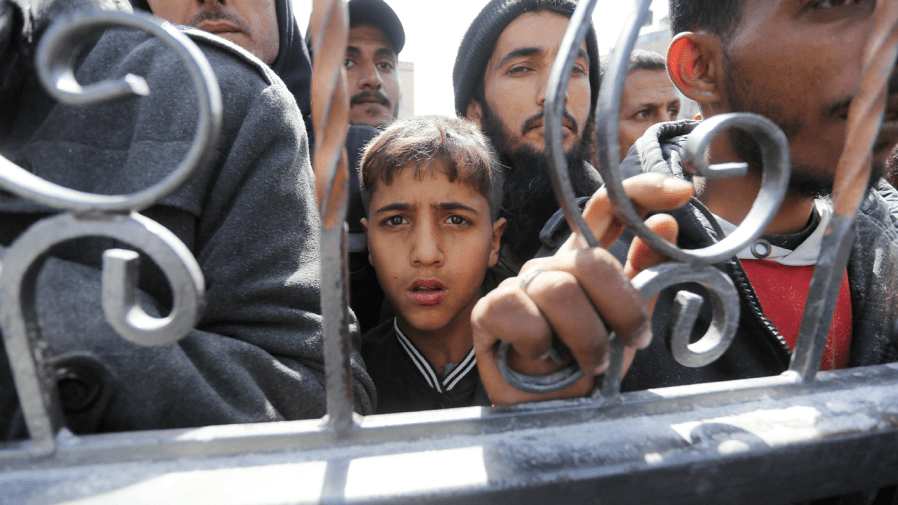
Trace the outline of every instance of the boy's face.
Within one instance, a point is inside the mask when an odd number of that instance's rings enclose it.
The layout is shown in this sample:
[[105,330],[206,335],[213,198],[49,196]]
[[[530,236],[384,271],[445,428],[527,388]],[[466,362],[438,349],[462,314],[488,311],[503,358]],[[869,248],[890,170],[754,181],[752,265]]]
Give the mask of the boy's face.
[[370,262],[374,266],[380,283],[387,297],[396,309],[399,320],[418,330],[433,331],[447,328],[452,324],[470,324],[470,313],[479,296],[479,289],[488,268],[496,264],[505,219],[490,223],[490,211],[487,199],[472,187],[457,180],[452,183],[440,169],[441,161],[435,159],[421,180],[414,180],[412,166],[405,167],[389,185],[379,182],[371,196],[368,219],[361,220],[367,234]]

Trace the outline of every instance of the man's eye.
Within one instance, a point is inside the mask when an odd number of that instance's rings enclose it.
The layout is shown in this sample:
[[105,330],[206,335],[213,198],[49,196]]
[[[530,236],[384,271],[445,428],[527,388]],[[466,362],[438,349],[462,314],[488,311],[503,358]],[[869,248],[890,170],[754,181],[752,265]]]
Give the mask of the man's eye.
[[644,109],[637,112],[633,115],[634,118],[642,120],[642,119],[646,119],[650,114],[650,110],[648,109]]
[[679,109],[670,109],[668,112],[669,118],[670,116],[671,120],[675,120],[678,116],[679,112]]
[[355,63],[352,59],[348,58],[347,58],[345,59],[344,60],[344,67],[349,68],[350,68],[355,65]]
[[587,73],[587,71],[583,68],[575,65],[572,69],[571,74],[580,76],[588,74]]
[[404,217],[399,215],[393,216],[386,218],[383,223],[388,226],[400,226],[406,222]]
[[381,62],[377,63],[377,67],[383,70],[390,70],[394,69],[394,66],[392,62],[386,61],[385,62]]
[[516,74],[523,74],[529,71],[530,69],[529,67],[521,66],[515,66],[517,67],[513,67],[507,71],[507,74],[513,75]]

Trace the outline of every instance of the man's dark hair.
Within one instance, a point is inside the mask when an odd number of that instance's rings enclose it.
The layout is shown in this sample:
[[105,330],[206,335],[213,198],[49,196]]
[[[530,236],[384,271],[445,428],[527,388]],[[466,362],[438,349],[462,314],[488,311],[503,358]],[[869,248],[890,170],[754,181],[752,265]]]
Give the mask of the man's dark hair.
[[669,16],[672,35],[687,31],[705,30],[714,34],[721,38],[725,43],[737,25],[741,14],[741,0],[669,0]]
[[[414,179],[419,180],[433,169],[441,169],[452,183],[457,180],[472,187],[487,199],[490,208],[491,220],[497,220],[502,203],[504,173],[495,158],[490,142],[480,131],[476,124],[463,119],[443,116],[421,116],[413,118],[395,121],[367,146],[360,165],[360,181],[366,208],[370,203],[370,196],[381,182],[391,186],[393,179],[404,169],[413,163]],[[444,162],[441,168],[431,163],[436,160]]]
[[[465,115],[469,101],[473,99],[483,104],[484,73],[488,61],[491,57],[500,36],[507,26],[522,14],[545,11],[556,13],[570,19],[578,3],[572,0],[491,0],[476,17],[462,39],[453,70],[453,82],[456,112],[460,117]],[[591,22],[585,39],[586,51],[589,58],[590,104],[589,118],[594,116],[601,79],[598,45],[594,27]]]
[[662,71],[666,71],[666,58],[658,52],[636,49],[631,52],[628,68],[628,74],[638,70]]

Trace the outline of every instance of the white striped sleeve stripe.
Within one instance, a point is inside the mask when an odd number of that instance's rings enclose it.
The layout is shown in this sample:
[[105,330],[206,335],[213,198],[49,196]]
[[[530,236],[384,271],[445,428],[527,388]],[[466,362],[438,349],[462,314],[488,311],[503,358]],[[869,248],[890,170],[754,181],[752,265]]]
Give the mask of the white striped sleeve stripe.
[[476,359],[473,347],[464,360],[444,379],[443,384],[445,390],[448,391],[454,388],[457,383],[469,373],[476,365]]
[[397,336],[401,344],[416,366],[427,381],[430,387],[442,393],[439,381],[434,370],[426,358],[420,354],[415,347],[399,329],[395,319],[394,320],[394,328]]

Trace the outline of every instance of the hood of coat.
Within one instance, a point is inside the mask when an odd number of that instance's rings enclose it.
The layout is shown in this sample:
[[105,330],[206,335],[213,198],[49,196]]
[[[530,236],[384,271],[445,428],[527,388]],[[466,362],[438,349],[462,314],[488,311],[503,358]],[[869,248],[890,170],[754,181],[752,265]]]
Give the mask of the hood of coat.
[[[279,37],[279,49],[276,59],[269,67],[280,77],[296,100],[304,119],[307,123],[311,113],[310,96],[312,70],[310,57],[296,19],[293,12],[291,0],[275,0]],[[150,12],[148,0],[131,0],[132,7]]]

